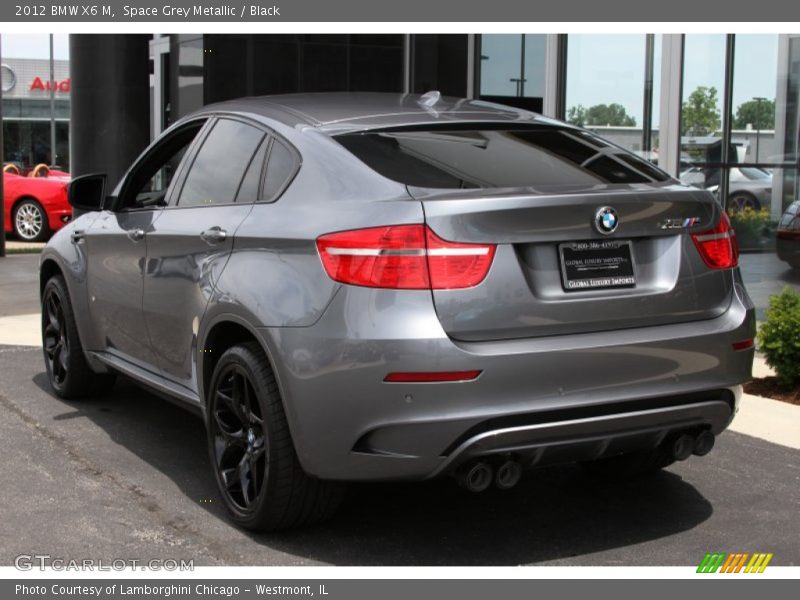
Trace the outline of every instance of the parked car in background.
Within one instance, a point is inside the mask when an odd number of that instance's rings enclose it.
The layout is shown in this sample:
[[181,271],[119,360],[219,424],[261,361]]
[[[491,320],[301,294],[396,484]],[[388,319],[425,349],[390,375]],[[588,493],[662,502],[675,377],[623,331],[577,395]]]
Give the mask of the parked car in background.
[[754,307],[742,283],[732,226],[711,193],[682,185],[652,164],[579,128],[512,107],[429,94],[331,93],[249,98],[208,106],[174,124],[146,150],[107,197],[103,175],[84,176],[71,182],[69,199],[84,213],[52,238],[41,256],[43,358],[51,387],[59,397],[78,398],[109,389],[119,372],[192,408],[205,417],[209,458],[222,500],[234,522],[252,529],[278,529],[321,520],[336,511],[345,481],[423,480],[451,476],[471,492],[515,487],[524,469],[577,461],[596,477],[637,476],[710,451],[737,411],[742,384],[751,378],[755,330]]
[[779,223],[776,233],[776,248],[778,257],[796,269],[800,269],[800,201],[795,201],[787,207]]
[[27,172],[14,163],[10,163],[4,166],[4,233],[12,233],[21,241],[36,242],[44,242],[56,231],[69,222],[72,216],[72,210],[67,198],[67,189],[70,179],[69,173],[56,169],[51,169],[45,165],[38,165]]
[[[772,174],[763,169],[754,167],[732,167],[730,173],[728,198],[726,209],[730,212],[740,211],[747,208],[758,211],[763,206],[769,206],[772,192]],[[720,169],[716,168],[710,169],[682,161],[680,179],[682,183],[695,186],[716,193],[719,187]]]

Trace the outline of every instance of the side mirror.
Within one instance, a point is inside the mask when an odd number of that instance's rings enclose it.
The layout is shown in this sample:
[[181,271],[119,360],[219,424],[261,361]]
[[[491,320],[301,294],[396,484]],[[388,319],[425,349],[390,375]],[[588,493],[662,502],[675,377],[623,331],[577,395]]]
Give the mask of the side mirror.
[[107,177],[106,174],[88,174],[74,178],[69,184],[67,192],[69,202],[72,207],[79,210],[88,212],[103,210],[105,201],[105,190]]

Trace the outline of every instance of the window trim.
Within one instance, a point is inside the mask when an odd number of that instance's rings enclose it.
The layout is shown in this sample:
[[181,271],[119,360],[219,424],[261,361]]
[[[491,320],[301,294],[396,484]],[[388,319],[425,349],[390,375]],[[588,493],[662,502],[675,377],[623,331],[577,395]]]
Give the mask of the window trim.
[[[270,134],[266,134],[261,139],[243,174],[236,191],[233,204],[245,205],[249,204],[253,204],[259,201],[261,197],[266,164],[271,148],[273,142],[273,138]],[[261,163],[258,176],[258,184],[256,190],[256,195],[255,199],[248,203],[240,202],[238,200],[242,187],[250,169],[261,151],[262,147],[265,147],[263,155],[261,159]]]
[[[272,204],[278,201],[293,182],[297,176],[302,165],[302,157],[298,150],[293,145],[278,134],[274,134],[270,142],[270,146],[264,162],[259,193],[258,203],[265,204]],[[292,170],[281,186],[270,199],[264,199],[263,194],[270,159],[271,159],[273,149],[276,143],[281,143],[287,149],[294,160]]]
[[[208,133],[210,124],[214,119],[213,115],[200,115],[177,126],[167,134],[157,140],[144,151],[123,176],[117,193],[114,197],[111,207],[112,212],[138,212],[148,210],[162,210],[168,207],[175,188],[182,179],[185,172],[188,159],[192,158],[200,142],[204,140]],[[145,163],[165,144],[188,128],[198,123],[202,122],[199,131],[189,143],[185,154],[179,164],[173,179],[167,189],[165,196],[165,206],[150,206],[146,207],[126,206],[121,204],[128,193],[132,176],[139,167]]]
[[[266,135],[266,141],[269,145],[262,164],[261,175],[259,181],[258,197],[255,202],[246,204],[241,203],[233,202],[206,205],[202,206],[181,206],[176,203],[179,196],[175,196],[175,203],[172,195],[178,192],[168,193],[167,205],[160,209],[165,210],[176,210],[240,205],[244,206],[256,204],[271,204],[277,201],[281,197],[296,178],[302,166],[302,155],[296,147],[284,136],[280,134],[263,122],[232,112],[215,112],[203,115],[197,118],[207,120],[205,132],[201,131],[203,143],[218,120],[223,119],[238,121],[260,130]],[[273,199],[267,201],[262,198],[267,166],[275,140],[281,141],[294,157],[294,171],[286,180]],[[181,168],[173,183],[180,183],[181,192],[190,167]],[[202,146],[200,143],[196,148],[191,148],[192,152],[191,156],[187,153],[184,159],[190,158],[193,166],[196,155]],[[236,192],[237,196],[242,182],[241,179]],[[200,142],[200,134],[193,142]],[[266,143],[263,139],[261,143]]]
[[181,206],[178,202],[185,186],[186,181],[191,170],[199,154],[208,138],[220,120],[226,120],[238,122],[253,127],[261,132],[262,136],[255,150],[257,152],[261,145],[271,135],[261,127],[257,127],[249,120],[240,118],[236,115],[215,114],[210,118],[211,123],[208,128],[203,137],[202,142],[197,145],[185,169],[182,169],[181,176],[179,183],[179,189],[168,195],[167,204],[164,208],[165,210],[176,209],[208,208],[213,207],[240,205],[245,206],[248,204],[237,203],[236,199],[243,180],[255,154],[250,157],[250,161],[247,164],[237,185],[232,202],[217,203],[200,205]]

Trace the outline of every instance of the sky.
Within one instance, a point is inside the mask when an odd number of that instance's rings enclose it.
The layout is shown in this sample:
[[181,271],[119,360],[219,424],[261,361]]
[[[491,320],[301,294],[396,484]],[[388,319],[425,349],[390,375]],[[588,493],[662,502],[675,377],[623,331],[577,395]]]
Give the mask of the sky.
[[[0,37],[2,44],[2,58],[32,58],[49,59],[49,34],[11,34],[3,33]],[[69,59],[68,34],[54,34],[54,58],[59,59]]]

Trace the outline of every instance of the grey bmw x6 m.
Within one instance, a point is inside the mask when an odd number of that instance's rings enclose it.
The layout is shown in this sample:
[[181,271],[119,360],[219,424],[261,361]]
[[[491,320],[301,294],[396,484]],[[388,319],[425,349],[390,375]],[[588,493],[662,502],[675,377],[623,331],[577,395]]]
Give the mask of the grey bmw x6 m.
[[531,113],[479,101],[445,98],[433,91],[422,96],[367,93],[312,94],[249,98],[208,106],[173,125],[146,150],[109,194],[102,174],[74,179],[69,196],[74,206],[87,212],[54,235],[41,257],[42,334],[46,369],[56,395],[73,399],[110,389],[117,373],[197,410],[205,419],[211,464],[224,503],[237,524],[262,531],[324,520],[336,510],[346,481],[417,480],[451,475],[470,491],[514,487],[525,468],[577,461],[594,475],[641,474],[708,451],[735,415],[742,385],[752,376],[754,311],[737,268],[738,249],[729,221],[710,193],[682,185],[645,161],[581,129]]

